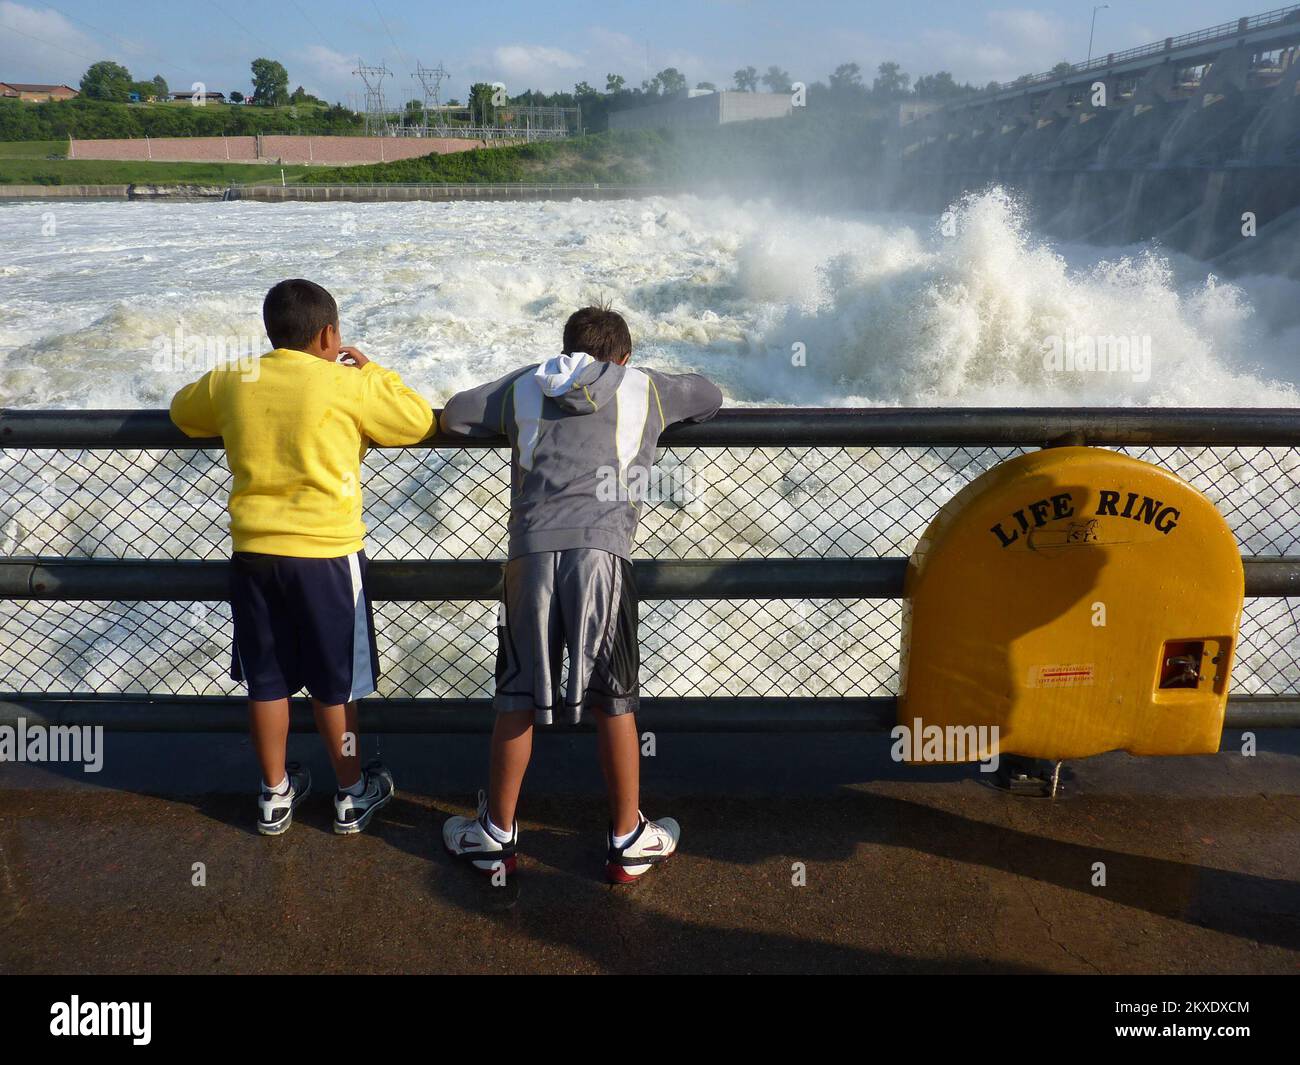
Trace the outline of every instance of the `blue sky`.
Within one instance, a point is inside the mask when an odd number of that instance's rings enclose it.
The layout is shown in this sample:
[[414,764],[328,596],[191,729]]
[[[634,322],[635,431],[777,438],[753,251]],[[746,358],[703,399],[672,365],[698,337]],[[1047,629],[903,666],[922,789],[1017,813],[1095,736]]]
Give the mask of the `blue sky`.
[[[115,58],[142,79],[160,72],[174,89],[202,80],[210,90],[249,92],[249,61],[260,54],[280,60],[289,69],[290,81],[333,101],[356,102],[360,83],[350,75],[358,56],[395,72],[385,91],[390,100],[411,98],[417,60],[431,67],[441,61],[452,74],[448,95],[463,98],[469,82],[502,80],[512,93],[527,88],[562,89],[584,79],[602,89],[606,72],[622,73],[632,85],[665,66],[676,66],[691,80],[729,84],[737,67],[777,64],[799,81],[821,80],[837,63],[853,60],[869,71],[885,59],[896,59],[912,76],[944,69],[977,85],[1046,69],[1062,59],[1084,59],[1094,0],[985,3],[944,0],[881,3],[844,0],[668,0],[642,2],[571,0],[477,3],[416,0],[68,0],[0,0],[0,80],[76,83],[91,59]],[[1273,8],[1277,3],[1242,4],[1239,0],[1115,0],[1097,16],[1096,53],[1121,49]]]

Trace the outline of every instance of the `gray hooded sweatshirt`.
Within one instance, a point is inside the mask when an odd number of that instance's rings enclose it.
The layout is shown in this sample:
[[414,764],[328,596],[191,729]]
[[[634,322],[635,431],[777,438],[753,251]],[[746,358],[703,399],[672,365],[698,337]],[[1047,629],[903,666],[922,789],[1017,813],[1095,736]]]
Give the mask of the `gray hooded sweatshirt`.
[[454,395],[443,410],[439,424],[443,431],[473,436],[507,435],[512,448],[512,483],[508,557],[576,548],[595,548],[629,559],[640,510],[635,485],[647,485],[659,436],[668,425],[684,421],[699,422],[711,418],[723,404],[721,391],[699,374],[672,374],[602,362],[585,353],[572,353],[517,370],[496,381]]

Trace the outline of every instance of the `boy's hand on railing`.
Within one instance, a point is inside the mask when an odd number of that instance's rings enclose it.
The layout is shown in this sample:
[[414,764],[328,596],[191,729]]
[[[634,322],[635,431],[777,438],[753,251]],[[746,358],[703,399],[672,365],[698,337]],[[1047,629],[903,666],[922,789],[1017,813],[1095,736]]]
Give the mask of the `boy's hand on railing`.
[[337,361],[344,365],[351,366],[360,369],[367,365],[370,361],[358,348],[350,346],[344,346],[340,348],[340,355]]

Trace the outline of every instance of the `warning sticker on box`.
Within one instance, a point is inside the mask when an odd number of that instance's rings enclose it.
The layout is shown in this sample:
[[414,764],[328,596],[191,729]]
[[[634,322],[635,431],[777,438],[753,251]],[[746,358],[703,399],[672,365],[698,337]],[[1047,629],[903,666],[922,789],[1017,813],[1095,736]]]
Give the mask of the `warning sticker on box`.
[[1093,664],[1088,664],[1064,664],[1037,666],[1030,669],[1028,683],[1031,688],[1060,688],[1093,686],[1095,669]]

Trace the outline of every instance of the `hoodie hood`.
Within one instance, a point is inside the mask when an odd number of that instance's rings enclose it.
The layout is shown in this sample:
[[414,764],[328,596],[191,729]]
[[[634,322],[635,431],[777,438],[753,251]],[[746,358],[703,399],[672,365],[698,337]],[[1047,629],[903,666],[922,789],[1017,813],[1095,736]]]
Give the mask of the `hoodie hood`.
[[601,361],[586,353],[571,353],[553,357],[537,367],[534,376],[543,394],[555,401],[568,413],[583,414],[590,413],[602,407],[613,398],[623,378],[624,367],[614,363]]

